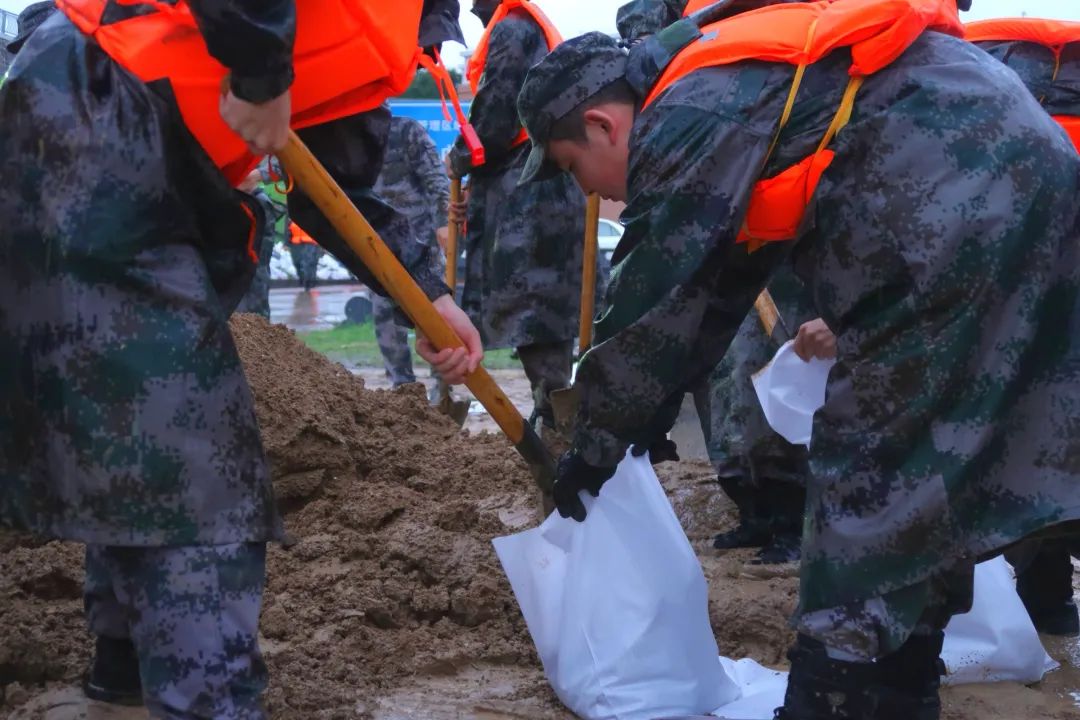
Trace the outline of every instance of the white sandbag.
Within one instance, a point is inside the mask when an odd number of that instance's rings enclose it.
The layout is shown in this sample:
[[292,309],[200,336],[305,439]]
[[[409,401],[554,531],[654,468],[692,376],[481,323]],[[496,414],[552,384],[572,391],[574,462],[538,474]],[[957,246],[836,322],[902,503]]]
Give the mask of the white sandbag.
[[646,456],[639,458],[626,457],[597,499],[582,493],[589,514],[584,524],[562,518],[555,512],[538,528],[494,540],[495,549],[512,586],[551,685],[564,704],[585,720],[651,720],[658,717],[705,714],[739,697],[739,688],[723,671],[708,618],[706,582],[699,563]]
[[1011,569],[1002,556],[976,566],[972,610],[968,613],[954,617],[946,629],[944,648],[942,655],[948,670],[943,682],[951,685],[1007,681],[1030,683],[1040,681],[1047,672],[1059,666],[1046,652],[1024,606],[1017,593]]
[[783,706],[788,680],[788,673],[767,668],[751,659],[743,659],[736,661],[721,656],[720,661],[727,675],[733,679],[739,687],[742,694],[740,698],[714,711],[713,715],[724,720],[773,720],[775,709]]
[[827,379],[835,360],[812,359],[808,362],[802,360],[794,351],[794,341],[788,341],[778,351],[772,361],[754,375],[752,382],[766,419],[770,427],[792,444],[810,445],[814,412],[824,404]]

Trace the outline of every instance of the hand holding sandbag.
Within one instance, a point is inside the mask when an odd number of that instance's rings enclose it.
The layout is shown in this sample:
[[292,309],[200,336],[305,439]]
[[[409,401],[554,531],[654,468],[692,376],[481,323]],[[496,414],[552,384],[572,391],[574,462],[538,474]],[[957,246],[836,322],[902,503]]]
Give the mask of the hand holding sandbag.
[[633,457],[640,457],[647,452],[649,456],[650,463],[653,465],[669,461],[674,461],[676,462],[680,460],[677,450],[677,444],[665,436],[647,443],[637,443],[632,446],[630,452]]
[[564,518],[572,518],[579,522],[585,521],[586,509],[579,496],[580,490],[586,490],[594,497],[598,496],[602,485],[615,473],[615,468],[598,468],[589,464],[579,455],[572,450],[567,452],[559,459],[553,493],[554,500],[559,513]]

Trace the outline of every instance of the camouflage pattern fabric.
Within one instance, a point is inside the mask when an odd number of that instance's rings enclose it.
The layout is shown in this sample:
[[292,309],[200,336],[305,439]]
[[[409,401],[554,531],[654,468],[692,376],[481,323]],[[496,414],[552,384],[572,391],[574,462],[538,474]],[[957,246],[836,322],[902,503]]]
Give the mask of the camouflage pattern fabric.
[[619,8],[617,12],[616,26],[620,36],[629,43],[637,42],[645,36],[654,34],[682,17],[688,0],[632,0]]
[[[597,331],[597,343],[578,366],[582,402],[574,446],[591,465],[612,466],[659,412],[718,364],[760,290],[791,255],[814,300],[815,309],[837,336],[839,359],[829,379],[826,406],[816,414],[797,628],[827,644],[866,658],[892,653],[907,639],[930,599],[933,578],[1044,528],[1080,517],[1079,403],[1074,392],[1080,371],[1079,160],[1069,140],[1008,69],[961,40],[928,31],[890,66],[865,80],[851,120],[832,143],[837,157],[825,172],[797,238],[749,252],[735,241],[755,181],[773,176],[812,153],[840,105],[851,57],[835,52],[808,69],[791,117],[771,158],[766,159],[794,74],[792,66],[751,62],[696,71],[676,83],[637,116],[630,143],[626,230]],[[629,60],[583,47],[611,47],[611,40],[594,33],[532,69],[518,105],[530,134],[544,123],[544,100],[597,72],[582,56],[623,63],[632,86],[643,94],[656,79],[644,71],[665,52],[663,32],[631,49]]]
[[264,582],[266,545],[258,542],[223,545],[152,548],[87,546],[84,600],[89,630],[93,635],[133,641],[137,653],[145,703],[152,717],[183,719],[262,720],[267,717],[260,698],[268,683],[268,672],[258,647],[258,623]]
[[[447,225],[450,183],[436,146],[428,133],[415,119],[395,115],[391,120],[382,170],[374,187],[375,192],[407,218],[415,236],[421,242],[428,243],[438,256],[439,251],[435,236],[436,229]],[[439,254],[439,269],[445,272],[445,262]]]
[[270,319],[269,291],[270,287],[270,273],[269,266],[275,244],[279,238],[278,226],[280,218],[287,217],[287,208],[273,201],[264,189],[260,187],[252,193],[261,214],[260,220],[261,236],[258,242],[258,261],[253,278],[246,294],[241,299],[234,312],[254,313]]
[[1047,47],[1033,43],[1016,41],[975,42],[974,44],[987,52],[1018,74],[1021,80],[1040,103],[1051,115],[1080,116],[1080,41],[1067,44],[1061,49],[1060,62],[1056,61],[1053,51]]
[[522,11],[514,11],[491,32],[487,65],[470,110],[470,118],[486,150],[486,165],[473,169],[468,152],[460,138],[451,151],[451,163],[456,176],[470,175],[470,196],[466,237],[461,244],[467,255],[462,305],[481,332],[485,348],[492,349],[572,340],[578,331],[584,227],[585,197],[570,177],[560,177],[548,182],[518,187],[517,182],[528,153],[528,144],[511,147],[520,127],[514,103],[529,68],[548,52],[541,28]]
[[386,372],[394,388],[401,385],[416,382],[412,361],[412,352],[409,345],[407,329],[396,322],[395,315],[395,304],[389,298],[373,295],[372,300],[373,317],[377,343],[383,358]]
[[[46,536],[104,545],[169,546],[269,541],[282,537],[250,393],[227,325],[228,316],[247,289],[254,267],[247,253],[248,219],[240,204],[252,198],[231,188],[186,131],[164,82],[150,88],[120,69],[58,13],[43,24],[23,48],[0,93],[0,173],[15,191],[0,196],[0,404],[0,523]],[[430,298],[448,292],[431,246],[413,240],[406,219],[372,193],[389,127],[389,114],[378,110],[300,131],[300,135],[379,230]],[[377,293],[383,289],[300,191],[289,195],[290,211],[297,221]]]
[[[375,186],[375,191],[408,218],[412,231],[418,240],[429,244],[433,253],[440,259],[439,270],[445,273],[445,262],[435,236],[436,228],[447,225],[450,182],[436,147],[427,131],[414,119],[396,115],[391,120],[383,169]],[[406,329],[397,324],[393,301],[376,296],[372,298],[376,336],[387,372],[394,386],[416,381]]]
[[[708,397],[698,404],[709,457],[721,477],[743,476],[753,484],[761,477],[805,486],[805,448],[793,445],[772,430],[765,418],[752,384],[752,376],[767,364],[779,348],[766,334],[756,311],[752,309],[740,326],[724,358],[707,380]],[[769,290],[790,333],[794,336],[801,324],[815,318],[804,287],[789,267],[780,266],[770,283]]]

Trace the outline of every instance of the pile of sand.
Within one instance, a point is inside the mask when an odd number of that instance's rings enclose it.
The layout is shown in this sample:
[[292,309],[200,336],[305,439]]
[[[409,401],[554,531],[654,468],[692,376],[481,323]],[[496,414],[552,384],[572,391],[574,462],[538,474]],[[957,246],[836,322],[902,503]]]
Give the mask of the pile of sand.
[[[250,315],[233,319],[234,334],[255,395],[258,417],[291,544],[271,547],[262,621],[262,645],[272,676],[267,702],[273,718],[375,718],[379,720],[461,718],[559,720],[569,717],[547,685],[520,613],[489,541],[539,522],[539,503],[527,470],[501,436],[464,434],[429,408],[420,389],[369,391],[357,377],[304,347],[290,331]],[[81,612],[82,556],[79,546],[0,535],[0,618],[5,632],[0,644],[0,716],[39,718],[49,693],[77,682],[91,651]],[[706,463],[683,463],[657,468],[701,560],[710,584],[710,615],[721,653],[782,667],[792,635],[785,622],[796,601],[797,579],[749,579],[741,573],[748,552],[719,556],[708,546],[711,536],[736,522],[732,506],[719,493]],[[948,719],[1004,718],[1020,707],[1023,717],[1072,717],[1047,693],[1004,685],[989,702],[977,693],[950,696]]]

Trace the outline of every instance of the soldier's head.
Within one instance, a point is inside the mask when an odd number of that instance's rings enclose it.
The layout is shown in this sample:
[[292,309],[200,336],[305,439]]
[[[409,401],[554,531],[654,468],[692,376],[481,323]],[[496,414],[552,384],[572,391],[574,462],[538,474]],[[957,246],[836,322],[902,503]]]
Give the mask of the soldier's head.
[[485,26],[489,24],[493,16],[502,0],[473,0],[471,12],[480,19]]
[[625,200],[629,140],[639,100],[626,79],[626,54],[616,41],[597,31],[565,41],[530,70],[518,98],[518,110],[520,118],[532,141],[532,150],[519,182],[524,183],[549,178],[561,172],[570,172],[586,193],[595,192],[608,199]]

